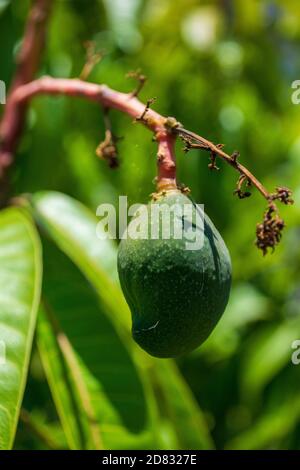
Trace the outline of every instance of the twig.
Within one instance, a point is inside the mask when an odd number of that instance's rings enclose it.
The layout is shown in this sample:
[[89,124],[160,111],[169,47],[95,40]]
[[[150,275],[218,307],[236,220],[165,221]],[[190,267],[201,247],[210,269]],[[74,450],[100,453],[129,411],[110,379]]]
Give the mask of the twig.
[[117,145],[117,141],[122,139],[120,137],[116,137],[112,132],[112,128],[111,123],[109,116],[109,111],[106,107],[104,110],[104,121],[106,130],[105,133],[105,138],[98,146],[96,150],[96,155],[100,158],[105,159],[108,163],[109,167],[113,169],[119,166],[118,154]]
[[268,202],[268,206],[264,214],[262,223],[257,224],[256,233],[256,239],[255,243],[258,248],[261,249],[264,256],[270,247],[273,252],[276,245],[280,242],[283,228],[285,227],[284,221],[280,218],[277,206],[274,201],[277,200],[286,205],[294,204],[291,195],[291,191],[287,188],[281,187],[277,187],[275,193],[270,193],[247,168],[238,162],[239,152],[235,151],[232,155],[229,155],[222,150],[224,144],[215,144],[200,136],[183,128],[180,124],[170,120],[170,124],[173,133],[179,135],[185,143],[185,151],[192,149],[201,149],[210,152],[211,158],[211,162],[209,166],[214,169],[216,154],[240,173],[240,177],[237,183],[237,188],[234,192],[241,199],[248,197],[252,194],[247,191],[243,191],[242,187],[245,182],[248,187],[254,185]]
[[131,93],[131,97],[137,97],[141,91],[145,84],[147,80],[147,77],[143,74],[142,74],[140,70],[136,70],[138,71],[131,71],[127,73],[126,77],[129,78],[133,78],[137,80],[138,82],[137,86]]
[[264,197],[265,199],[269,200],[271,195],[267,190],[248,169],[238,162],[239,153],[235,152],[231,155],[225,153],[222,149],[222,144],[214,144],[208,140],[198,135],[193,132],[187,130],[179,126],[174,128],[173,132],[181,137],[184,141],[186,145],[185,150],[196,149],[200,149],[208,151],[218,156],[225,161],[231,166],[235,169],[255,186]]
[[[165,156],[158,161],[159,172],[158,181],[158,186],[160,186],[160,178],[164,179],[162,185],[175,186],[175,156],[174,151],[175,137],[166,125],[166,118],[150,108],[153,99],[148,100],[146,106],[135,97],[130,94],[122,93],[112,89],[105,85],[99,85],[82,81],[78,79],[62,79],[47,77],[43,77],[18,88],[15,92],[12,98],[16,104],[28,101],[37,95],[45,94],[49,95],[58,95],[62,94],[74,97],[82,97],[102,105],[105,109],[112,108],[116,109],[129,115],[136,121],[140,122],[151,130],[155,134],[159,147],[159,154]],[[111,136],[107,135],[106,145]]]
[[82,80],[86,80],[89,76],[97,63],[99,63],[102,58],[102,54],[101,53],[96,51],[96,46],[94,41],[87,41],[83,44],[86,49],[86,61],[80,74],[79,77]]
[[[69,339],[61,328],[58,320],[48,303],[44,298],[43,301],[43,306],[48,319],[52,328],[62,361],[61,362],[64,374],[64,378],[69,391],[74,413],[76,420],[83,449],[85,449],[87,445],[84,428],[81,419],[81,414],[83,412],[89,424],[90,435],[96,450],[102,449],[103,447],[102,438],[99,429],[99,425],[96,418],[93,406],[90,399],[89,393],[83,380],[81,370]],[[80,403],[78,403],[77,396],[78,396]]]
[[[146,116],[151,106],[156,100],[156,98],[154,97],[149,99],[148,99],[146,103],[145,107],[141,115],[135,119],[135,122],[142,122],[147,123]],[[130,97],[134,97],[136,95],[130,94]]]
[[234,194],[237,194],[240,199],[243,199],[251,196],[251,192],[247,191],[245,191],[242,189],[244,184],[249,187],[250,185],[251,187],[251,183],[243,173],[239,178],[237,182],[237,187],[235,191],[234,190]]

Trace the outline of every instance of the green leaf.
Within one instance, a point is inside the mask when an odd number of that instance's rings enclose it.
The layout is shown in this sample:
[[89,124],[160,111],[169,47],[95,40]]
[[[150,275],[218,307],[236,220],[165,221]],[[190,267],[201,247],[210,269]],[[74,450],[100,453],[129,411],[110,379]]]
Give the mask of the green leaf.
[[[67,449],[67,444],[64,433],[59,422],[47,419],[47,410],[30,410],[30,412],[22,407],[20,414],[20,417],[18,427],[18,436],[15,441],[14,450],[20,450],[34,447],[34,450],[60,450]],[[31,394],[32,389],[28,386]]]
[[246,431],[240,434],[226,445],[226,449],[243,450],[264,450],[269,448],[276,449],[280,448],[280,442],[285,436],[290,435],[299,421],[300,411],[300,399],[297,393],[288,397],[278,406],[261,415],[257,421]]
[[212,449],[214,446],[207,427],[204,417],[196,402],[188,386],[183,379],[174,361],[170,360],[157,360],[153,372],[157,377],[157,381],[165,406],[165,410],[167,415],[174,424],[175,429],[180,445],[182,449]]
[[9,5],[11,2],[11,0],[0,0],[0,15],[2,14]]
[[[71,449],[93,448],[100,448],[100,445],[95,446],[90,437],[88,430],[89,427],[78,397],[75,388],[69,368],[67,364],[67,358],[65,358],[58,344],[57,338],[53,331],[52,326],[42,308],[39,313],[39,318],[37,331],[38,333],[38,345],[41,358],[51,391],[64,431],[68,444]],[[99,437],[99,445],[101,440]]]
[[291,361],[291,356],[293,351],[291,347],[293,341],[299,337],[300,331],[300,320],[297,318],[280,324],[273,324],[255,334],[248,342],[245,351],[242,363],[241,374],[241,386],[244,397],[253,401],[264,388],[280,371],[284,367]]
[[118,285],[116,244],[111,239],[98,239],[96,233],[98,220],[85,206],[68,196],[55,192],[37,193],[32,199],[35,210],[35,217],[61,250],[74,262],[95,287],[105,307],[104,311],[110,318],[121,333],[128,332],[130,324],[130,316],[127,305]]
[[0,338],[3,356],[0,365],[0,449],[8,449],[12,447],[26,381],[38,306],[39,302],[42,272],[40,240],[31,221],[21,210],[13,208],[5,210],[0,213],[0,277],[2,289],[0,293]]
[[126,347],[120,339],[113,326],[102,310],[95,292],[74,265],[54,245],[44,242],[44,251],[45,275],[44,279],[43,302],[45,314],[41,315],[38,326],[38,343],[41,356],[57,408],[71,448],[99,448],[102,440],[106,448],[112,448],[118,436],[117,445],[121,447],[129,440],[137,443],[138,439],[143,439],[148,426],[146,401],[143,387],[132,359]]

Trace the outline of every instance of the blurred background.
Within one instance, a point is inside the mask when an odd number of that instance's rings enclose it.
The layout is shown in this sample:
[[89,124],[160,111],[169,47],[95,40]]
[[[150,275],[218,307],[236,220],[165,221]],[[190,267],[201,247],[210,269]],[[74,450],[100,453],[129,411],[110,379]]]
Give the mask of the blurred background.
[[[60,77],[78,77],[85,62],[84,41],[93,40],[104,57],[90,75],[89,81],[106,84],[126,93],[135,87],[135,81],[125,77],[129,71],[140,69],[149,79],[140,96],[142,100],[158,97],[152,107],[164,115],[176,117],[184,126],[217,143],[225,143],[228,154],[239,149],[242,161],[271,192],[278,186],[289,186],[294,192],[295,206],[279,208],[286,223],[282,241],[273,254],[263,257],[254,245],[256,223],[260,222],[266,203],[255,190],[250,198],[240,201],[233,193],[238,175],[219,160],[220,172],[209,172],[207,154],[194,151],[185,156],[179,141],[177,154],[179,180],[189,186],[196,201],[205,204],[205,209],[224,238],[231,254],[233,267],[233,284],[230,302],[222,319],[209,339],[201,348],[176,361],[187,387],[187,393],[194,396],[214,446],[219,449],[300,449],[300,367],[291,363],[292,342],[300,337],[300,188],[298,174],[300,170],[300,107],[291,103],[292,82],[300,77],[300,5],[298,1],[219,0],[214,1],[184,0],[56,0],[54,4],[47,44],[39,73]],[[146,202],[154,189],[153,179],[156,172],[156,146],[149,131],[116,111],[111,112],[114,133],[124,138],[119,142],[120,168],[113,171],[95,156],[95,149],[104,136],[103,112],[96,105],[75,99],[42,97],[34,100],[30,107],[25,132],[18,153],[12,176],[13,194],[50,190],[63,192],[84,203],[94,213],[101,202],[117,203],[119,195],[128,195],[129,203]],[[24,404],[23,419],[19,426],[15,448],[65,447],[62,429],[35,345]],[[0,7],[1,78],[8,84],[11,79],[29,5],[27,0],[1,0]],[[167,416],[164,446],[177,446],[166,431],[173,418]]]

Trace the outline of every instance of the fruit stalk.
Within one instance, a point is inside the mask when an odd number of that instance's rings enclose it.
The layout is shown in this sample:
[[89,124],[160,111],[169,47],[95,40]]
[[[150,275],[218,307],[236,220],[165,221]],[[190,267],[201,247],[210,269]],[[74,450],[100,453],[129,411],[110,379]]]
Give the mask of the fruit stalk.
[[157,186],[157,190],[160,191],[177,188],[176,175],[175,143],[175,136],[171,133],[165,130],[157,133],[156,135],[156,139],[158,142],[157,167],[158,167]]

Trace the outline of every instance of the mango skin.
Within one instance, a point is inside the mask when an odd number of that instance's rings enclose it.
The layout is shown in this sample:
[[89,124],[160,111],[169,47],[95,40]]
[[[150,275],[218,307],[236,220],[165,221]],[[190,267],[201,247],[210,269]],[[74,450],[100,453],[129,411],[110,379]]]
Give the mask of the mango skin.
[[[199,250],[186,250],[185,239],[180,240],[173,238],[165,241],[159,233],[159,239],[123,239],[119,245],[118,256],[118,272],[122,289],[132,314],[132,334],[135,341],[152,356],[163,358],[175,357],[187,353],[201,345],[208,337],[223,314],[228,301],[231,284],[231,261],[227,248],[221,236],[206,213],[204,219],[204,246]],[[192,203],[189,197],[174,189],[148,205],[148,213],[151,204],[183,204]]]

